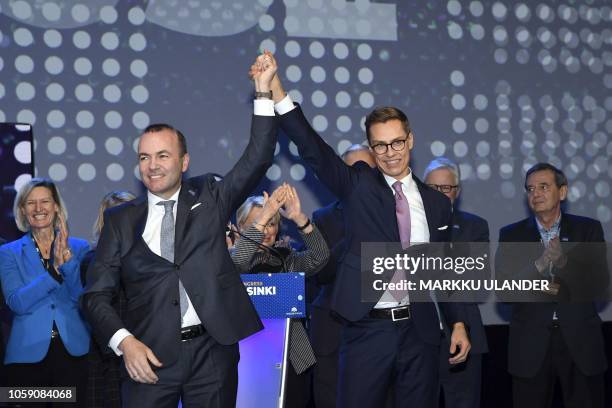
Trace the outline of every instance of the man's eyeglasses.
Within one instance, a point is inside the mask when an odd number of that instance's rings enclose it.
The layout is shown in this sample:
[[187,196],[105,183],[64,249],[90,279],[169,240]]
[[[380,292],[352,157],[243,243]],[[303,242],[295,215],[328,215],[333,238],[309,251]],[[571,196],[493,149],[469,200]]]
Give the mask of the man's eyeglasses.
[[391,146],[392,150],[397,151],[402,151],[405,147],[406,142],[408,138],[400,140],[396,140],[390,143],[378,143],[370,146],[374,152],[379,155],[384,154],[388,151],[388,147]]
[[458,185],[446,185],[430,184],[426,184],[430,187],[443,193],[448,193],[458,188]]

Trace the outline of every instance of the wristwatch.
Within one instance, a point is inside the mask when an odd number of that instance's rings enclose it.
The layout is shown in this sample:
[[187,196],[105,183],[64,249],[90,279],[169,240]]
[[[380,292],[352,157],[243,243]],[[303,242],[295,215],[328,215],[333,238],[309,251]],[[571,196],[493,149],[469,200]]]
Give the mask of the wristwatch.
[[272,91],[264,92],[260,92],[256,91],[255,93],[255,97],[258,98],[263,98],[272,99]]

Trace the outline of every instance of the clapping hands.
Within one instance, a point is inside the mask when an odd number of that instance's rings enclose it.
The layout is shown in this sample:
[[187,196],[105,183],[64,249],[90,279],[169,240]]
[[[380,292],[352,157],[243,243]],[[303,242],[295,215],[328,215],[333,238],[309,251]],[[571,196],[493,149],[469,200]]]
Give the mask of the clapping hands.
[[68,243],[68,230],[66,221],[62,213],[58,212],[57,216],[58,218],[57,225],[58,229],[54,241],[54,265],[56,270],[72,258],[72,253]]

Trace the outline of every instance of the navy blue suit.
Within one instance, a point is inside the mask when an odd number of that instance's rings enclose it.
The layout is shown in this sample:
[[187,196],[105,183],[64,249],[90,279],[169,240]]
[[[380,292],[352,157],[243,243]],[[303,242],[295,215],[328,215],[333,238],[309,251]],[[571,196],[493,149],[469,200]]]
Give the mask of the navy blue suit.
[[[508,369],[514,380],[514,407],[546,407],[550,405],[556,373],[559,377],[566,406],[603,407],[603,374],[607,367],[600,317],[593,302],[569,302],[561,300],[564,296],[560,290],[558,297],[550,297],[550,302],[513,303],[509,329]],[[539,243],[541,239],[535,219],[531,217],[502,228],[499,237],[500,246],[496,259],[496,274],[516,278],[519,273],[528,274],[519,278],[542,278],[535,269],[534,262],[542,253],[544,246],[537,243],[529,247],[521,246],[519,255],[511,246],[502,246],[501,242],[528,242]],[[568,265],[562,269],[554,269],[555,276],[570,287],[608,288],[609,280],[604,253],[599,256],[586,255],[581,250],[574,253],[568,251]],[[605,242],[601,222],[592,219],[564,213],[561,218],[559,236],[561,243],[584,243]],[[558,320],[553,321],[555,312]]]
[[[123,403],[127,406],[160,406],[160,401],[166,401],[165,406],[177,406],[180,390],[185,406],[190,404],[222,407],[235,406],[239,354],[237,342],[261,329],[262,325],[227,250],[224,233],[229,217],[255,187],[273,159],[273,150],[276,140],[276,121],[274,117],[253,116],[250,141],[241,158],[221,182],[212,173],[183,180],[177,204],[174,263],[152,253],[142,237],[147,218],[148,204],[146,195],[106,211],[104,225],[96,251],[95,259],[88,271],[88,286],[81,300],[82,308],[103,345],[121,328],[125,327],[138,339],[149,346],[165,366],[156,370],[161,381],[155,386],[136,384],[125,376],[124,387],[128,386],[134,399]],[[206,331],[204,335],[187,342],[181,342],[181,322],[179,296],[179,277]],[[127,306],[123,316],[119,316],[111,301],[120,288],[125,291]],[[187,387],[184,382],[200,376],[214,376],[214,380],[205,382],[210,386]],[[188,376],[182,376],[188,364],[195,366]],[[185,402],[186,394],[196,394],[190,403]],[[190,358],[192,352],[199,358]]]
[[[470,303],[465,305],[466,323],[469,329],[470,340],[472,345],[467,361],[456,366],[450,366],[448,362],[450,342],[447,340],[440,350],[440,376],[441,390],[444,394],[445,408],[476,408],[480,407],[482,359],[482,354],[488,352],[487,340],[478,305]],[[455,210],[452,219],[451,242],[489,242],[489,228],[486,220],[471,213]]]
[[[394,195],[380,170],[370,168],[366,163],[358,163],[351,167],[345,164],[311,127],[299,107],[281,116],[279,122],[283,130],[298,147],[301,157],[311,166],[318,177],[339,199],[343,207],[346,247],[342,255],[331,301],[331,309],[346,321],[342,336],[338,401],[338,407],[380,407],[384,402],[388,388],[394,383],[397,403],[404,404],[406,400],[415,401],[420,407],[435,406],[438,352],[441,336],[436,308],[432,302],[411,304],[411,319],[397,322],[368,318],[376,301],[361,301],[361,244],[365,242],[381,242],[398,243],[400,239],[396,216]],[[451,214],[450,201],[442,194],[431,189],[413,177],[423,201],[431,242],[449,241]],[[465,320],[463,305],[448,303],[439,305],[449,324]]]

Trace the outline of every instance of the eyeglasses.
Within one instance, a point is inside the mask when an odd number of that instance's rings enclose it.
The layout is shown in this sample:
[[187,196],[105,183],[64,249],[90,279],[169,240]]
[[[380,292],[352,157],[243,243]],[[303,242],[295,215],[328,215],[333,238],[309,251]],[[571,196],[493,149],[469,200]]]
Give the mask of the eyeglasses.
[[396,140],[390,143],[378,143],[374,145],[371,145],[371,147],[375,153],[380,155],[384,154],[388,151],[388,147],[391,146],[392,150],[397,151],[401,151],[404,149],[406,142],[408,138],[400,140]]
[[448,193],[452,191],[453,190],[458,189],[458,185],[446,185],[430,184],[426,184],[430,187],[443,193]]
[[545,193],[551,190],[552,186],[550,184],[544,183],[536,186],[530,185],[525,188],[528,195],[534,193],[537,189],[540,193],[541,192]]

